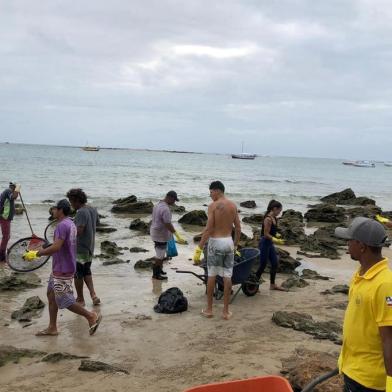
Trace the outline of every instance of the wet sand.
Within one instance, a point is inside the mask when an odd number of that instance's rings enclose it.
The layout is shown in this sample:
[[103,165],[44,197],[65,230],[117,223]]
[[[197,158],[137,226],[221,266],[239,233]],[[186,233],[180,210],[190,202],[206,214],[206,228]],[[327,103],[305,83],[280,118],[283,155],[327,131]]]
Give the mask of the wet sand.
[[[45,300],[45,279],[50,270],[49,264],[38,271],[44,283],[42,287],[20,293],[0,294],[1,304],[0,343],[50,352],[60,351],[80,355],[88,355],[92,359],[119,365],[129,370],[130,375],[78,372],[79,360],[71,360],[53,364],[42,363],[37,359],[22,359],[19,364],[8,364],[0,368],[0,388],[11,392],[23,390],[36,391],[70,390],[85,391],[180,391],[198,384],[272,374],[279,374],[281,367],[281,359],[290,356],[297,347],[305,346],[310,349],[336,353],[340,347],[329,341],[317,340],[306,334],[277,326],[271,322],[272,313],[278,310],[308,312],[317,320],[332,320],[341,323],[345,311],[329,307],[347,300],[345,295],[321,295],[320,292],[337,284],[347,283],[357,264],[345,254],[341,260],[313,259],[304,259],[304,266],[318,270],[321,274],[333,277],[332,281],[309,281],[308,287],[287,293],[269,291],[267,282],[261,286],[260,293],[253,297],[247,297],[241,293],[232,304],[233,317],[229,322],[221,319],[222,301],[216,302],[214,319],[206,319],[200,316],[200,310],[205,306],[205,287],[194,277],[175,273],[174,269],[186,266],[195,271],[200,270],[187,260],[193,246],[179,246],[180,255],[166,266],[170,280],[166,283],[153,283],[149,272],[134,272],[133,263],[103,267],[97,260],[94,275],[97,291],[102,300],[101,311],[104,317],[102,323],[95,336],[89,338],[86,320],[65,310],[59,312],[59,337],[35,338],[34,333],[47,325],[48,316],[46,307],[42,317],[34,320],[31,326],[24,328],[16,321],[9,321],[11,311],[19,308],[27,297],[38,295]],[[165,315],[154,313],[153,308],[161,291],[173,286],[181,287],[189,302],[189,310],[183,314]],[[129,255],[133,260],[147,257],[151,254]],[[148,237],[140,237],[139,246],[147,245]],[[284,247],[295,257],[296,247]],[[278,273],[278,283],[287,277]],[[385,255],[392,257],[392,252],[387,248]],[[145,315],[147,319],[137,319],[139,315]],[[93,308],[87,298],[87,306]]]

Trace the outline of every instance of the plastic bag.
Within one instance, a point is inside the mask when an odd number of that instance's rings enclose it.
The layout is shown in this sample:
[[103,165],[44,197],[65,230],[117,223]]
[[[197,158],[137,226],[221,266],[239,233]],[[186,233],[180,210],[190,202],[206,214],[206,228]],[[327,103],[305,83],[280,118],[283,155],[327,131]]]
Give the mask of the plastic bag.
[[168,241],[167,246],[167,257],[174,257],[178,256],[178,253],[175,241],[173,237]]

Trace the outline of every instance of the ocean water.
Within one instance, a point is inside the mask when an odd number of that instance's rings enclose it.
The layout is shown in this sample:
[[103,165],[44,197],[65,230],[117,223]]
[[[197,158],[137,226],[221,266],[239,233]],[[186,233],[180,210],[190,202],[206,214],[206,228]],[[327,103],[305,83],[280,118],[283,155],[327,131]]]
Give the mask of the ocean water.
[[107,206],[113,199],[133,194],[142,199],[159,200],[170,189],[176,190],[181,200],[179,204],[184,205],[188,208],[199,208],[210,201],[208,187],[209,183],[213,180],[219,179],[225,184],[228,196],[237,202],[248,200],[255,200],[258,206],[257,211],[263,211],[271,197],[280,200],[286,209],[291,207],[305,212],[308,205],[317,202],[321,196],[350,187],[358,194],[374,198],[383,209],[392,209],[392,169],[381,164],[372,169],[343,166],[340,160],[326,159],[275,157],[258,157],[252,161],[232,159],[229,155],[191,154],[127,150],[101,150],[97,152],[86,152],[78,148],[31,145],[0,144],[0,187],[5,188],[10,180],[22,184],[22,194],[26,203],[37,206],[45,199],[59,200],[72,187],[82,187],[98,207]]

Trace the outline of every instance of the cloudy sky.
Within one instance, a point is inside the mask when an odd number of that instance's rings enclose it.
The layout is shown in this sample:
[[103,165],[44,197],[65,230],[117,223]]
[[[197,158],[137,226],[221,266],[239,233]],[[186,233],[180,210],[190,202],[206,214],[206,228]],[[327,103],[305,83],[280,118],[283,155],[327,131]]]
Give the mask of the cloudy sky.
[[224,0],[220,1],[116,0],[61,1],[57,0],[0,0],[0,141],[53,144],[82,145],[89,144],[112,147],[171,149],[226,153],[239,151],[244,140],[246,152],[275,155],[392,159],[392,84],[392,2],[388,0]]

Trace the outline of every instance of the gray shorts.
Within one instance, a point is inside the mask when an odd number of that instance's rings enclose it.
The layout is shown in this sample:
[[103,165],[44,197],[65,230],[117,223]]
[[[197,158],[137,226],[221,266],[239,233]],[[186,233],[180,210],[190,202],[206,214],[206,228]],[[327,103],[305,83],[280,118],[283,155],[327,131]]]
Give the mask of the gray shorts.
[[217,276],[218,275],[225,278],[231,278],[233,270],[234,262],[234,245],[233,241],[231,237],[226,237],[224,238],[210,238],[208,242],[207,261],[207,268],[209,277]]

